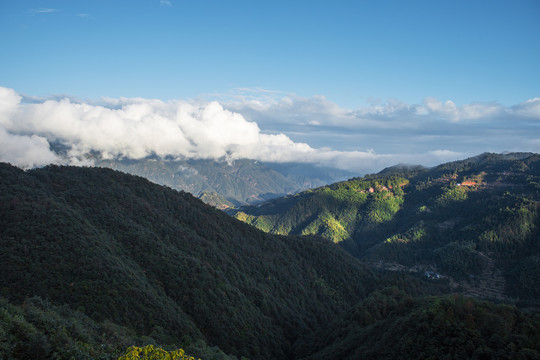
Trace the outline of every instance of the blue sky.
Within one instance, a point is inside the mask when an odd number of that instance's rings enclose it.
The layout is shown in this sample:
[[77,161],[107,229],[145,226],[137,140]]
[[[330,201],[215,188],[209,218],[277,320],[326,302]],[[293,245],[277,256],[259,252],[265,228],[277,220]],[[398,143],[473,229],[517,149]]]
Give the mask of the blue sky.
[[369,100],[394,98],[411,103],[419,103],[426,97],[449,99],[460,104],[478,101],[496,101],[509,105],[537,96],[540,85],[540,3],[536,1],[313,1],[190,1],[186,0],[104,1],[3,1],[1,5],[1,30],[2,56],[0,64],[3,85],[33,95],[64,94],[86,98],[127,96],[167,99],[185,98],[240,88],[261,88],[288,92],[307,97],[319,94],[345,107],[354,108]]
[[[20,104],[64,97],[94,106],[111,106],[111,99],[134,98],[203,103],[217,99],[226,111],[232,111],[257,124],[262,135],[285,135],[295,143],[306,143],[316,149],[386,155],[407,152],[409,158],[387,157],[387,161],[414,160],[415,154],[424,162],[435,162],[446,158],[421,158],[426,154],[453,154],[448,158],[472,155],[477,152],[515,150],[540,151],[539,105],[536,100],[540,95],[540,1],[474,1],[262,1],[156,0],[134,1],[49,1],[1,0],[0,7],[0,85],[22,96]],[[3,124],[7,135],[43,137],[50,142],[51,134],[8,126]]]

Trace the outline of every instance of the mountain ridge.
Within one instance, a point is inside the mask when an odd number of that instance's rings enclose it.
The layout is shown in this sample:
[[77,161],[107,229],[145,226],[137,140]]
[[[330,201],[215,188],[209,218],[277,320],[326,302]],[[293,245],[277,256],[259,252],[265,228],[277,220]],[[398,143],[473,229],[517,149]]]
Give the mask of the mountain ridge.
[[540,252],[540,245],[537,240],[540,233],[540,155],[532,153],[495,154],[485,153],[474,157],[443,164],[431,168],[405,167],[399,166],[388,168],[377,174],[372,174],[305,191],[295,195],[273,200],[255,207],[244,207],[235,212],[234,216],[267,232],[282,234],[317,234],[339,243],[357,257],[374,264],[383,261],[411,267],[418,262],[429,268],[434,267],[460,281],[482,273],[481,252],[492,254],[499,270],[504,272],[508,285],[505,292],[508,297],[535,298],[530,288],[535,288],[534,275],[526,276],[529,280],[518,282],[516,278],[523,260],[531,267]]
[[[138,160],[122,159],[117,160],[95,159],[95,166],[110,168],[132,174],[142,176],[158,184],[168,186],[174,189],[187,191],[198,197],[208,194],[215,193],[218,197],[214,197],[209,201],[212,205],[224,208],[242,205],[259,203],[269,199],[298,192],[305,189],[330,183],[338,180],[347,178],[351,173],[341,170],[305,164],[289,163],[266,163],[255,160],[241,159],[230,161],[223,159],[218,160],[192,159],[179,160],[175,159],[163,159],[155,157],[150,157]],[[217,201],[219,197],[224,197],[224,201]]]

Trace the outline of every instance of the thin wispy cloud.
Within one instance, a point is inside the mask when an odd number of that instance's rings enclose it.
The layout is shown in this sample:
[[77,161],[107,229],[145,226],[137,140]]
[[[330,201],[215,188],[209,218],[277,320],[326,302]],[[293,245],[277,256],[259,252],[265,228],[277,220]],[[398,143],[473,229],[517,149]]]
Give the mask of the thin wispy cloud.
[[94,19],[94,17],[92,15],[85,13],[81,13],[74,15],[80,18],[87,19],[92,20],[90,19]]
[[58,9],[50,8],[39,8],[35,9],[30,9],[30,12],[34,14],[41,14],[50,13],[54,13],[59,11]]
[[169,7],[173,5],[172,4],[170,0],[160,0],[160,6],[165,6]]

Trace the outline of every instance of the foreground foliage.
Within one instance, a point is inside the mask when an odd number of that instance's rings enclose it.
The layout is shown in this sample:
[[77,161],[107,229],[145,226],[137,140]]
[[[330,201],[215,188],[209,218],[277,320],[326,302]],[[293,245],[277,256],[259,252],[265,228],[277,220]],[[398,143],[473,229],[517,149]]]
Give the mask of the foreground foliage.
[[195,360],[195,358],[191,356],[186,355],[185,351],[181,349],[174,350],[169,352],[161,348],[152,345],[148,345],[144,347],[133,346],[127,349],[126,353],[119,357],[118,360],[134,360],[138,359],[143,360]]
[[[116,324],[108,320],[98,322],[66,305],[58,306],[38,297],[26,299],[21,305],[10,304],[5,298],[0,298],[0,359],[40,359],[115,360],[133,344],[158,344],[157,340],[149,336],[139,336],[134,329]],[[236,357],[228,356],[216,347],[209,346],[202,340],[185,343],[190,353],[194,353],[206,360],[237,360]]]
[[52,358],[61,359],[116,359],[120,352],[132,343],[143,340],[135,336],[130,329],[120,327],[109,322],[97,323],[83,314],[73,310],[66,306],[55,306],[39,297],[29,299],[19,306],[12,305],[5,299],[0,299],[0,359],[48,359]]

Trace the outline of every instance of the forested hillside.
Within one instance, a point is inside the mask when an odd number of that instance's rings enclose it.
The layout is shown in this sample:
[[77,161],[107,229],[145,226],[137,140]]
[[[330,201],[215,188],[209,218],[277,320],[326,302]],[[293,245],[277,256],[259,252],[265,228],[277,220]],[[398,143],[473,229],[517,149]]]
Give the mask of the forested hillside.
[[[158,344],[180,344],[198,341],[218,347],[227,353],[257,359],[290,357],[293,342],[325,324],[337,314],[347,309],[376,288],[398,283],[424,294],[422,283],[412,286],[404,281],[377,276],[349,255],[326,240],[314,238],[271,236],[231,218],[190,195],[153,184],[144,179],[106,169],[51,166],[26,172],[6,164],[0,164],[0,265],[0,295],[10,303],[5,313],[8,330],[22,326],[16,314],[30,311],[28,322],[34,321],[34,313],[46,323],[59,312],[65,314],[63,322],[76,324],[71,328],[84,327],[107,330],[90,331],[81,338],[66,325],[59,328],[75,347],[90,347],[94,343],[113,341],[112,346],[124,346],[128,338],[134,341],[144,335]],[[27,330],[37,334],[36,346],[53,351],[54,342],[36,330]],[[68,304],[71,313],[56,307]],[[11,336],[20,337],[16,330]],[[102,338],[102,331],[110,335]]]
[[482,302],[456,295],[441,297],[431,297],[413,298],[396,289],[388,289],[374,293],[349,311],[341,315],[327,327],[319,331],[305,342],[298,342],[297,347],[297,357],[307,360],[415,359],[539,359],[540,334],[538,330],[538,316],[525,315],[513,307]]
[[432,169],[399,167],[386,169],[378,174],[357,178],[271,201],[259,206],[243,208],[235,214],[237,218],[270,233],[281,234],[317,234],[340,244],[355,256],[378,266],[386,267],[390,264],[410,270],[420,271],[422,267],[433,269],[473,287],[476,280],[505,274],[495,292],[486,292],[486,297],[498,295],[526,301],[537,301],[540,297],[540,180],[540,155],[519,152],[519,154],[485,154],[465,160],[441,165]]
[[[443,316],[447,308],[432,305],[447,298],[431,297],[448,291],[446,283],[429,281],[402,273],[373,271],[335,244],[320,237],[277,236],[267,234],[232,218],[188,194],[153,184],[144,179],[107,169],[52,166],[26,171],[4,164],[0,165],[0,358],[5,359],[117,359],[130,346],[156,345],[170,351],[180,348],[201,359],[283,359],[316,358],[330,350],[337,360],[343,347],[358,352],[365,348],[355,341],[342,344],[343,338],[334,336],[336,326],[349,332],[351,339],[361,338],[369,343],[387,333],[389,342],[398,329],[397,324],[405,324],[427,311],[434,316]],[[479,314],[473,313],[474,321],[484,321],[485,316],[499,326],[494,332],[501,344],[494,347],[487,340],[483,325],[479,325],[475,344],[485,344],[487,351],[498,351],[507,358],[513,355],[538,356],[540,323],[536,317],[511,307],[483,306],[471,300],[473,306],[487,309]],[[429,317],[421,321],[427,334],[445,331],[448,342],[461,341],[462,333],[454,331],[455,323],[442,321],[432,328]],[[381,339],[367,354],[384,355]],[[350,313],[360,310],[367,321],[358,323]],[[413,347],[407,356],[422,357],[421,347]],[[395,300],[378,302],[388,296]],[[510,314],[520,321],[509,321]]]

